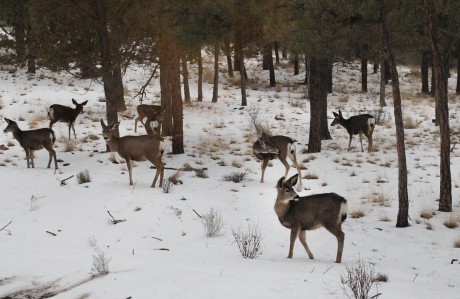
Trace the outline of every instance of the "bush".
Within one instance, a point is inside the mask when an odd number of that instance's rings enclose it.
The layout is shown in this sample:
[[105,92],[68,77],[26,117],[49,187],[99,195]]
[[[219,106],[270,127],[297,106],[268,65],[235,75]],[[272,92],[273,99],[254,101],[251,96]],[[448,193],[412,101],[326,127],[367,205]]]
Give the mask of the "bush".
[[223,227],[223,220],[220,211],[216,210],[215,210],[211,208],[210,211],[202,216],[202,221],[204,228],[206,237],[215,237],[219,235],[220,235],[221,230]]
[[91,178],[88,170],[83,170],[85,171],[79,171],[81,172],[77,173],[76,177],[79,184],[83,184],[86,183],[91,182]]
[[109,263],[111,259],[105,257],[105,253],[99,249],[100,248],[95,247],[96,253],[93,257],[93,268],[91,269],[93,273],[97,276],[101,276],[106,275],[109,273]]
[[391,122],[392,118],[391,113],[381,108],[377,110],[369,111],[368,113],[373,116],[376,122],[376,125],[384,125]]
[[249,224],[245,230],[240,227],[235,231],[232,227],[232,232],[241,254],[245,258],[254,259],[262,254],[261,250],[261,246],[262,236],[260,230],[257,225],[253,224]]
[[374,298],[370,296],[370,292],[372,287],[376,281],[374,266],[371,264],[366,264],[360,259],[356,266],[346,267],[345,277],[342,277],[342,282],[344,291],[348,298],[363,299]]
[[228,175],[224,175],[223,178],[224,181],[230,181],[235,183],[239,183],[243,181],[248,173],[248,171],[245,171],[241,172],[233,172]]

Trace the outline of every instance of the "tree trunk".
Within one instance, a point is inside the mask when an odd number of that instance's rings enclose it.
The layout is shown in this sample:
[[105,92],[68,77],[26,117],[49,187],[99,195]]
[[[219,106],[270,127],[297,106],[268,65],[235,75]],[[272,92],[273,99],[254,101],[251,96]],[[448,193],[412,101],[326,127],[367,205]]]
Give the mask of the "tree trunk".
[[373,74],[377,74],[378,68],[379,68],[379,64],[378,63],[374,63],[373,66]]
[[240,62],[238,56],[239,55],[235,52],[237,51],[236,49],[237,45],[235,43],[235,48],[234,63],[234,71],[239,72],[240,72]]
[[333,91],[333,75],[332,60],[329,61],[329,66],[327,68],[327,73],[328,71],[327,78],[327,89],[328,93],[332,93]]
[[217,41],[214,45],[214,75],[213,88],[213,92],[212,103],[216,103],[218,98],[218,86],[219,80],[218,82],[219,76],[219,67],[218,63],[219,59],[219,45]]
[[[269,71],[269,75],[270,87],[275,87],[276,85],[275,72],[274,67],[274,63],[272,53],[272,45],[271,43],[267,45],[267,53],[270,53],[270,55],[268,55]],[[269,52],[268,50],[269,47]]]
[[184,52],[181,58],[182,69],[182,73],[184,89],[184,102],[187,104],[191,104],[190,90],[189,86],[189,82],[188,75],[189,77],[188,71],[186,55]]
[[394,100],[394,113],[396,129],[397,152],[398,156],[398,186],[399,206],[396,227],[405,227],[409,226],[408,219],[409,202],[408,198],[407,179],[407,168],[405,150],[404,132],[403,123],[401,103],[401,98],[398,75],[395,60],[390,45],[389,35],[386,23],[385,6],[384,0],[376,0],[379,6],[379,12],[381,37],[385,59],[391,75],[393,96]]
[[[385,65],[386,65],[384,61],[382,61],[380,69],[380,108],[385,107],[387,106],[385,98],[386,96],[385,72]],[[385,60],[384,57],[383,60]]]
[[389,68],[388,63],[386,60],[384,63],[385,66],[384,71],[385,69],[384,75],[385,73],[385,84],[388,84],[390,77],[391,79],[391,74]]
[[321,152],[321,143],[322,137],[325,132],[323,132],[323,119],[326,119],[326,127],[327,125],[327,78],[329,73],[330,61],[326,58],[318,58],[313,55],[310,59],[310,83],[309,87],[310,103],[310,126],[308,150],[309,153]]
[[458,43],[457,44],[457,75],[456,90],[456,94],[459,95],[460,93],[460,42]]
[[25,39],[26,33],[26,22],[25,17],[27,9],[24,5],[20,5],[15,12],[16,25],[15,23],[14,30],[15,39],[16,63],[22,65],[26,58],[26,37]]
[[97,19],[97,28],[101,55],[102,79],[104,86],[104,91],[106,99],[107,124],[113,124],[118,122],[117,107],[117,97],[118,97],[116,85],[112,70],[113,66],[109,35],[108,33],[107,10],[105,0],[96,0],[98,18]]
[[299,55],[297,54],[295,54],[293,59],[294,69],[294,75],[298,75],[299,73]]
[[263,66],[263,70],[269,70],[270,68],[270,58],[272,61],[272,47],[271,43],[268,43],[264,46],[263,51],[263,62],[262,60]]
[[428,84],[429,78],[429,58],[430,56],[428,51],[422,51],[421,64],[421,74],[422,88],[421,92],[424,94],[429,94],[429,82]]
[[241,102],[241,106],[247,106],[246,89],[246,80],[244,63],[243,50],[241,43],[237,37],[237,41],[235,44],[235,63],[236,61],[240,62],[238,67],[241,71],[240,72],[240,83],[242,100]]
[[232,58],[231,53],[231,49],[230,42],[228,38],[226,38],[224,44],[224,51],[226,56],[228,69],[228,75],[231,79],[232,78],[234,77],[233,68]]
[[[441,158],[440,165],[440,188],[439,211],[452,212],[452,194],[450,160],[450,134],[449,123],[448,100],[447,82],[448,76],[448,61],[447,56],[449,47],[443,46],[442,40],[439,36],[435,7],[432,0],[425,0],[433,56],[433,68],[436,86],[435,93],[436,119],[440,129],[440,139],[441,137],[440,154]],[[442,49],[446,53],[441,53]]]
[[368,47],[365,43],[362,47],[361,60],[361,78],[362,92],[366,92],[368,91],[367,82],[367,74],[368,76],[367,67],[368,63],[367,56]]
[[170,77],[171,77],[170,72],[173,71],[169,69],[170,59],[168,56],[171,50],[165,37],[161,36],[160,35],[158,45],[159,43],[159,54],[160,76],[160,84],[161,104],[161,108],[164,118],[162,124],[162,136],[173,136],[173,126],[172,105],[169,85]]
[[202,62],[201,47],[198,51],[197,56],[198,54],[198,87],[197,85],[198,91],[197,100],[198,102],[202,102],[203,100],[203,66]]
[[[431,88],[430,93],[431,97],[435,97],[436,87],[436,82],[434,66],[434,61],[432,61],[431,74]],[[431,57],[432,59],[434,58],[432,57]]]
[[309,60],[305,54],[305,78],[303,83],[306,85],[310,84],[309,83]]
[[279,53],[279,44],[276,40],[274,43],[275,59],[276,66],[277,64],[278,66],[280,62]]

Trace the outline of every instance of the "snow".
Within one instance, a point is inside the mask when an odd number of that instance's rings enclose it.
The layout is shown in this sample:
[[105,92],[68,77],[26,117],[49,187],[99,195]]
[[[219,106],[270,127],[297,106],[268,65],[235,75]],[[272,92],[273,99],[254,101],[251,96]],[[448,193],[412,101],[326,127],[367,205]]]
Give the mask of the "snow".
[[[54,73],[40,68],[35,76],[27,76],[21,68],[13,73],[4,68],[0,73],[0,116],[16,120],[22,129],[48,126],[47,108],[54,103],[72,106],[71,99],[89,101],[75,125],[78,140],[68,152],[67,125],[61,122],[54,125],[57,138],[55,146],[60,163],[58,172],[46,168],[48,153],[44,150],[36,152],[35,169],[27,169],[24,151],[10,133],[0,134],[0,143],[9,148],[0,152],[0,177],[2,193],[0,201],[0,228],[12,221],[0,234],[0,299],[27,290],[16,298],[38,298],[49,291],[58,293],[54,298],[321,298],[347,298],[341,279],[360,259],[389,278],[372,289],[371,294],[381,293],[380,298],[459,298],[460,274],[458,261],[460,250],[452,245],[460,238],[459,228],[449,229],[442,224],[450,218],[460,223],[459,170],[459,151],[456,147],[452,154],[453,213],[436,212],[439,190],[439,130],[430,122],[434,115],[433,99],[419,94],[419,82],[407,67],[400,69],[404,116],[416,120],[416,128],[406,130],[406,153],[409,172],[410,228],[395,228],[398,205],[396,140],[393,120],[374,129],[374,153],[360,152],[359,137],[354,137],[351,151],[347,153],[348,135],[343,127],[330,127],[333,140],[323,141],[321,153],[311,154],[302,152],[307,148],[309,127],[309,105],[302,76],[292,76],[292,71],[285,61],[277,69],[278,88],[267,88],[268,73],[261,71],[260,62],[255,60],[247,64],[251,81],[248,91],[248,107],[240,109],[240,89],[225,73],[220,72],[219,103],[210,103],[212,85],[205,80],[203,102],[184,107],[184,131],[185,155],[171,155],[171,141],[167,138],[164,159],[167,168],[181,168],[186,163],[196,168],[207,168],[208,179],[197,177],[193,171],[183,171],[180,179],[184,184],[175,185],[167,194],[160,188],[150,188],[154,173],[149,162],[136,162],[133,171],[134,186],[129,186],[125,163],[114,164],[105,150],[99,120],[105,116],[102,86],[93,82],[75,79],[64,73]],[[257,138],[250,126],[248,110],[258,106],[260,119],[267,123],[274,134],[286,135],[296,139],[298,160],[305,168],[301,173],[317,175],[319,179],[304,179],[302,194],[336,192],[348,200],[349,218],[344,222],[345,242],[342,264],[334,263],[337,247],[336,238],[324,229],[307,232],[307,241],[315,257],[310,261],[300,242],[296,241],[293,259],[286,259],[289,247],[289,231],[281,226],[273,209],[277,181],[284,173],[284,166],[277,160],[266,170],[265,183],[260,183],[260,164],[252,154],[251,145]],[[341,108],[345,117],[378,109],[379,74],[369,75],[369,93],[360,93],[359,72],[349,66],[337,65],[334,71],[334,93],[328,97],[328,114]],[[148,75],[148,70],[131,68],[124,79],[128,111],[121,116],[121,135],[135,135],[133,115],[139,100],[132,97]],[[231,231],[249,225],[257,225],[263,237],[261,256],[254,260],[242,258]],[[200,217],[212,209],[220,211],[224,222],[223,232],[217,237],[206,238]],[[93,277],[93,258],[98,250],[109,259],[109,274]],[[452,128],[459,128],[459,100],[453,96],[450,105]],[[246,170],[249,178],[241,183],[225,182],[222,176]],[[74,177],[61,186],[60,181],[87,169],[92,181],[80,185]],[[159,100],[159,77],[149,86],[147,104]],[[192,98],[196,93],[196,66],[190,65]],[[392,116],[391,86],[387,86],[387,114]],[[420,217],[422,211],[435,212],[434,217],[428,220]],[[358,210],[364,211],[364,218],[352,218],[351,213]],[[107,211],[123,222],[113,225]],[[372,194],[385,198],[383,202],[371,202]],[[175,170],[165,170],[165,178],[173,174]],[[220,70],[226,70],[223,58]],[[274,120],[281,114],[285,120]],[[290,175],[296,174],[295,168],[291,168]],[[142,126],[136,134],[144,134]],[[450,78],[452,86],[457,78]]]

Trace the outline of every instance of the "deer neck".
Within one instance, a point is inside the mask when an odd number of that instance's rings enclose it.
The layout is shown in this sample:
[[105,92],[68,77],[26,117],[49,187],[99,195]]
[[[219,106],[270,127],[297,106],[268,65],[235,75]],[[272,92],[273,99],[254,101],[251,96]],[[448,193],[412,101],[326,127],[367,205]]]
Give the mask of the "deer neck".
[[292,199],[286,198],[288,199],[278,198],[277,198],[274,206],[275,212],[277,215],[281,223],[284,219],[290,207]]
[[117,137],[113,135],[112,135],[109,142],[108,142],[110,149],[111,152],[118,152],[119,148],[119,139],[121,139]]

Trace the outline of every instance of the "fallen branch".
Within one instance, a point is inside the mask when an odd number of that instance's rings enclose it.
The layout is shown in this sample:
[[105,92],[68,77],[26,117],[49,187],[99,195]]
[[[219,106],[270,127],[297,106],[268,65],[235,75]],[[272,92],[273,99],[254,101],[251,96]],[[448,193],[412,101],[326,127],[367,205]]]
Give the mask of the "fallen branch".
[[323,274],[323,275],[329,271],[333,266],[328,267],[322,274]]
[[194,211],[196,215],[200,218],[202,218],[202,217],[195,209],[191,209],[193,210],[193,213]]
[[66,185],[66,182],[64,182],[68,180],[73,177],[75,176],[73,175],[65,179],[61,180],[56,178],[59,182],[60,180],[60,186],[62,186]]
[[107,211],[107,212],[110,216],[112,218],[111,222],[113,223],[111,224],[117,224],[121,222],[125,222],[126,220],[127,219],[119,220],[115,219],[110,212],[111,211]]
[[455,263],[453,262],[458,262],[458,259],[452,259],[451,264]]
[[167,248],[156,248],[153,250],[165,251],[169,251],[169,249]]
[[58,235],[54,233],[49,231],[47,231],[45,232],[54,236],[56,236]]
[[[165,170],[169,170],[186,171],[204,171],[209,169],[207,167],[203,168],[185,167],[180,168],[168,167],[164,167]],[[150,166],[150,169],[156,169],[156,167],[154,166]]]
[[3,230],[12,223],[12,219],[10,222],[0,229],[1,232]]

